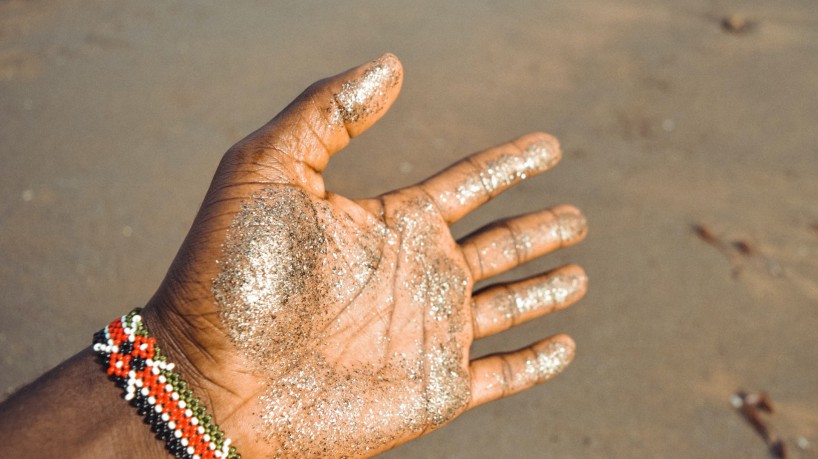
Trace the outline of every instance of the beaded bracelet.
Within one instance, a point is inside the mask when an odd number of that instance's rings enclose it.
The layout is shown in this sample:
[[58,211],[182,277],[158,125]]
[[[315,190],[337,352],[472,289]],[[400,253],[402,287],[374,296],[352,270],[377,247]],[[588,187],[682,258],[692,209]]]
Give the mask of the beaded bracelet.
[[232,443],[206,413],[205,408],[193,394],[179,374],[173,371],[174,367],[160,351],[155,339],[151,337],[139,313],[141,309],[137,308],[128,314],[117,319],[94,335],[93,350],[98,353],[105,368],[118,387],[124,390],[124,398],[137,408],[139,414],[143,415],[158,439],[165,441],[167,449],[178,458],[193,459],[211,459],[215,458],[236,459],[240,457]]

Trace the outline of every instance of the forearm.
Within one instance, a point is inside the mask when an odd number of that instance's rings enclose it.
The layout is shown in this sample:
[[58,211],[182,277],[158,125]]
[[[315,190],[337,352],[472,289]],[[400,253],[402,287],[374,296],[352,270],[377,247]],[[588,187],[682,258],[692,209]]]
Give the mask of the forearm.
[[87,348],[19,391],[0,405],[0,438],[4,438],[3,455],[9,457],[75,457],[79,458],[130,457],[160,458],[170,456],[133,407],[123,400],[121,392],[102,369],[91,349]]

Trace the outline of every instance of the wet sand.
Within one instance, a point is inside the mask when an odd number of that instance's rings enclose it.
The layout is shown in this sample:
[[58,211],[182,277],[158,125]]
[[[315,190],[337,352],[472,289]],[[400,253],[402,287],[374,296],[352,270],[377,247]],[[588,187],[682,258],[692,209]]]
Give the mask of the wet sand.
[[585,243],[527,265],[507,277],[522,277],[570,262],[583,264],[591,279],[589,295],[577,306],[475,344],[474,355],[516,348],[553,333],[570,333],[578,343],[578,358],[565,374],[534,390],[469,412],[438,432],[388,453],[385,457],[771,457],[762,439],[729,403],[734,392],[766,390],[778,406],[766,419],[794,457],[818,457],[818,65],[818,10],[812,0],[779,2],[747,1],[594,1],[497,4],[485,2],[358,3],[347,5],[197,2],[0,1],[0,245],[0,390],[6,395],[88,344],[92,333],[117,314],[145,303],[161,280],[191,222],[219,158],[230,145],[269,119],[310,83],[391,50],[401,58],[407,71],[402,95],[387,116],[334,160],[326,178],[329,189],[358,198],[415,182],[464,155],[530,131],[545,130],[561,139],[566,155],[556,170],[520,185],[454,227],[460,235],[494,218],[572,202],[586,212],[592,229]]

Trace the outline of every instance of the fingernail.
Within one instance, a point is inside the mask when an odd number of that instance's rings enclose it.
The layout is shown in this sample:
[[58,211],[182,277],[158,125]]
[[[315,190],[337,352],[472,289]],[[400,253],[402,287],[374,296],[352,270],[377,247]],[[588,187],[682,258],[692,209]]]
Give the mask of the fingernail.
[[400,83],[402,74],[400,62],[393,54],[387,53],[369,63],[363,74],[344,83],[341,90],[335,97],[339,109],[340,121],[351,123],[378,113],[384,109],[387,91]]

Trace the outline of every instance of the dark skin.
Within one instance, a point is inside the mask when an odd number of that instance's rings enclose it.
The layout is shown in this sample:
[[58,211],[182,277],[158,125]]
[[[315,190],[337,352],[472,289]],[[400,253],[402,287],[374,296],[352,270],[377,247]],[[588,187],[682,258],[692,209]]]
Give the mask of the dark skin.
[[[94,353],[88,348],[46,373],[33,383],[20,390],[0,405],[0,431],[8,446],[8,457],[106,457],[169,457],[163,445],[155,439],[132,407],[121,400],[121,390],[105,377],[101,377],[101,368]],[[119,403],[107,403],[115,400]]]
[[[587,279],[581,268],[572,264],[528,279],[473,291],[473,285],[561,247],[579,243],[586,234],[585,220],[577,209],[566,205],[496,222],[456,242],[447,226],[514,184],[551,168],[561,157],[556,139],[537,132],[476,154],[417,185],[369,199],[353,201],[326,191],[321,175],[333,155],[376,122],[396,99],[404,76],[398,58],[387,56],[314,84],[270,122],[231,148],[224,156],[199,213],[163,284],[145,308],[143,317],[162,348],[245,457],[302,456],[367,456],[396,446],[438,428],[469,409],[532,387],[558,374],[573,359],[574,342],[565,335],[552,336],[521,350],[470,360],[468,353],[472,341],[573,304],[584,295]],[[86,349],[0,405],[0,430],[12,457],[51,457],[70,449],[73,457],[163,457],[163,445],[154,439]],[[309,392],[294,392],[288,378],[305,373],[315,380]],[[292,234],[318,251],[280,243]],[[302,272],[307,264],[312,271],[307,276],[282,278],[280,273]],[[329,412],[335,417],[332,428],[318,428]],[[258,252],[257,241],[277,249]],[[373,424],[366,413],[382,413]]]

